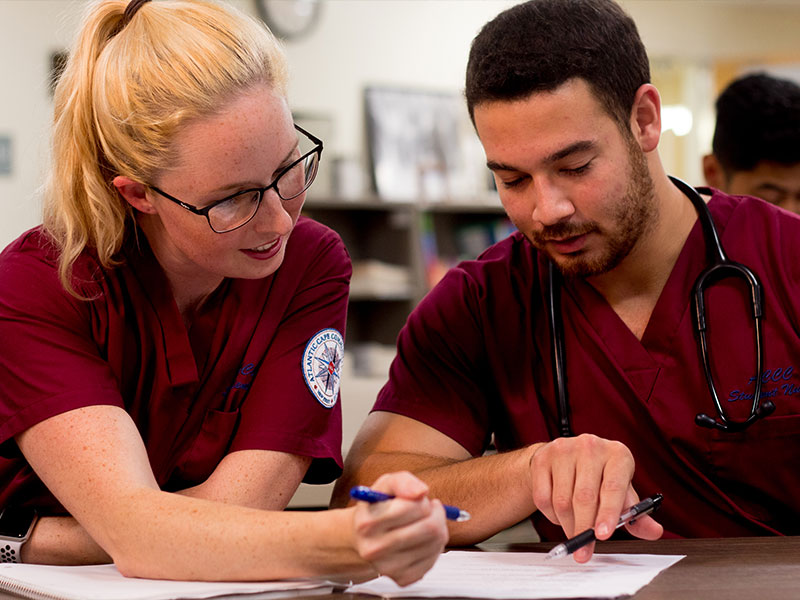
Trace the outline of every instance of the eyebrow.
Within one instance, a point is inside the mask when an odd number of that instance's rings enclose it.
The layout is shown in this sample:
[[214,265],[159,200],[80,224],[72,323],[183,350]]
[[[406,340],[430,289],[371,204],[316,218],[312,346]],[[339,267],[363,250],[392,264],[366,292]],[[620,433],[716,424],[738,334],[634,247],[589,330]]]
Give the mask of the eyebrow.
[[[552,164],[570,156],[570,155],[591,150],[596,147],[596,142],[592,140],[580,140],[569,145],[553,153],[546,157],[543,162],[547,164]],[[512,165],[489,160],[486,164],[491,171],[519,171],[520,169]]]
[[[235,190],[245,185],[248,189],[253,186],[257,188],[263,187],[262,186],[261,182],[252,181],[248,183],[244,182],[239,182],[231,183],[215,189],[215,190],[208,192],[208,195],[213,195],[220,194]],[[291,149],[285,156],[275,171],[280,171],[286,167],[292,162],[291,155],[298,149],[300,141],[298,136],[296,144]]]
[[753,189],[759,190],[763,190],[774,191],[782,193],[788,193],[789,191],[788,189],[782,186],[773,183],[767,182],[762,182]]

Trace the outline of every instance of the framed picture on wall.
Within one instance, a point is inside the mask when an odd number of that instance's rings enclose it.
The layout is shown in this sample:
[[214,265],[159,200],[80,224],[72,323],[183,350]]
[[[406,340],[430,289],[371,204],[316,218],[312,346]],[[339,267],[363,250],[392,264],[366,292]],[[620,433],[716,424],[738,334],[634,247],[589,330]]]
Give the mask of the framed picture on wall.
[[375,190],[379,197],[388,201],[442,201],[474,194],[474,187],[470,187],[475,176],[470,171],[465,153],[465,130],[469,131],[469,123],[463,99],[459,94],[383,87],[367,87],[365,92],[366,129],[371,172]]
[[51,96],[53,95],[55,88],[66,65],[68,57],[68,52],[65,50],[56,50],[51,53],[49,59],[49,78],[48,76],[49,91]]

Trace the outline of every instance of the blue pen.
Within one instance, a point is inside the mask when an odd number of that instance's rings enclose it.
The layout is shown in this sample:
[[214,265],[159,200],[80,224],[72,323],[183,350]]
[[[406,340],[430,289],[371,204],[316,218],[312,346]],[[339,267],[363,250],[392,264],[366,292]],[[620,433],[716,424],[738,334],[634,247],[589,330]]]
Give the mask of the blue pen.
[[[350,491],[350,496],[356,500],[363,501],[370,503],[376,503],[392,499],[394,496],[377,491],[365,486],[355,486]],[[453,506],[443,504],[447,519],[452,521],[461,522],[469,520],[471,516],[468,512]]]

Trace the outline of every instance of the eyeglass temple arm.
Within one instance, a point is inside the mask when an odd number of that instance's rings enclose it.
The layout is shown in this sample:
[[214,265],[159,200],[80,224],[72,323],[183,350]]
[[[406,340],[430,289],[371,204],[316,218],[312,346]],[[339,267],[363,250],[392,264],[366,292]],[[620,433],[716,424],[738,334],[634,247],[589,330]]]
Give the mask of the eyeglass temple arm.
[[315,145],[319,147],[320,155],[323,149],[324,145],[323,146],[323,141],[312,134],[295,123],[294,128],[309,138]]

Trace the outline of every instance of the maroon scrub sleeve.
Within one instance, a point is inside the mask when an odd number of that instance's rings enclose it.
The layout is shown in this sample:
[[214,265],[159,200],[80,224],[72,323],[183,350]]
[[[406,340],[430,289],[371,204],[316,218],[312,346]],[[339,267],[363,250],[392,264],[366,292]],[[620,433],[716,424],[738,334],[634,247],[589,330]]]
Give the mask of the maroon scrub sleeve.
[[311,392],[303,376],[303,356],[309,341],[319,331],[332,328],[344,336],[351,265],[346,249],[337,235],[328,229],[313,251],[307,251],[303,257],[308,267],[291,300],[241,408],[241,423],[232,443],[231,451],[249,448],[261,448],[308,456],[314,459],[304,481],[311,483],[327,483],[340,476],[342,467],[341,446],[342,424],[340,398],[330,408],[318,400]]
[[[89,303],[69,296],[61,287],[53,267],[46,259],[25,253],[12,253],[8,249],[0,261],[0,383],[0,441],[4,454],[18,455],[12,437],[49,417],[77,408],[98,404],[123,405],[116,380],[107,362],[99,356],[97,345],[92,338],[91,307]],[[25,245],[27,241],[23,238],[12,246]],[[83,292],[92,292],[87,286]]]
[[477,285],[466,272],[457,268],[450,271],[412,312],[398,337],[397,354],[390,368],[390,379],[381,390],[373,409],[401,414],[422,422],[440,431],[459,443],[474,456],[480,455],[490,442],[489,413],[485,398],[491,394],[492,383],[486,377],[489,373],[481,366],[486,363],[485,351],[486,345],[480,325]]

